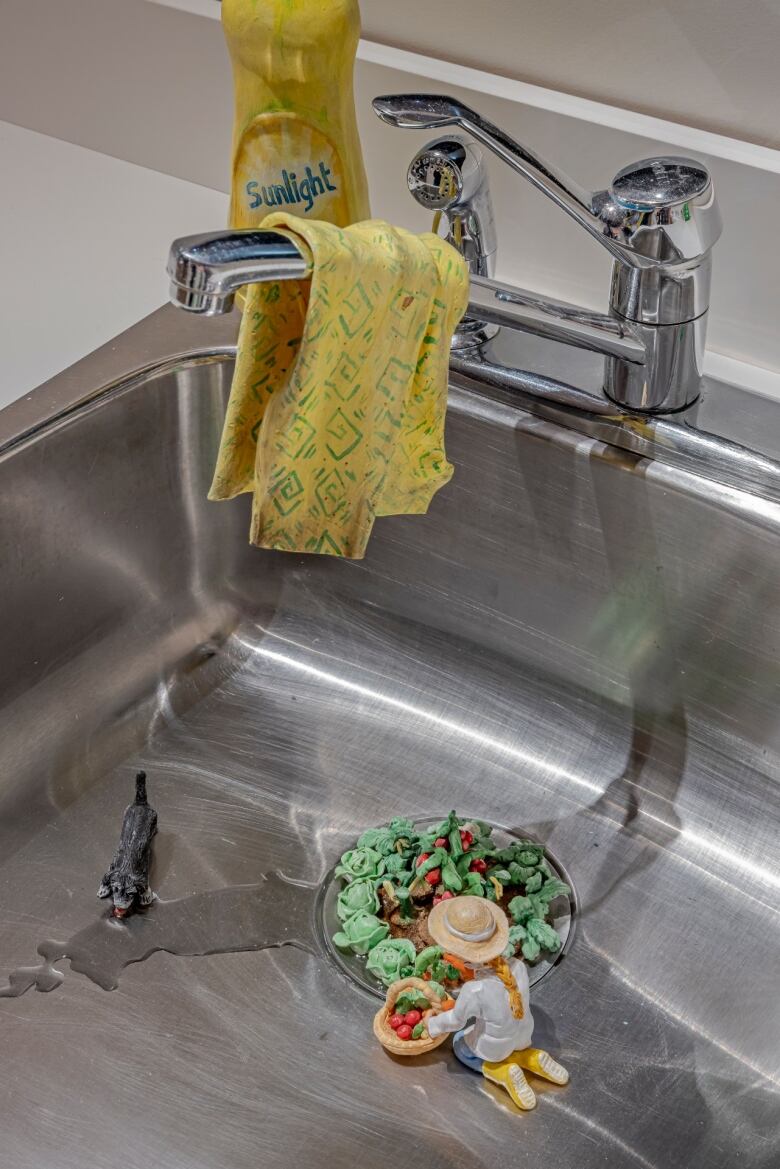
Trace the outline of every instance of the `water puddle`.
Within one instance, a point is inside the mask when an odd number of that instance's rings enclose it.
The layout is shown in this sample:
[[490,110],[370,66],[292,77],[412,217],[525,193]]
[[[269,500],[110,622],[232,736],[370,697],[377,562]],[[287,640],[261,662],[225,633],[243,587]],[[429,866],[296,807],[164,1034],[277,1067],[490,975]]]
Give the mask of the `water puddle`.
[[36,950],[43,960],[39,965],[18,968],[10,974],[7,987],[0,986],[0,998],[17,998],[33,988],[40,992],[49,992],[61,985],[65,977],[54,965],[68,959],[72,971],[83,975],[105,990],[117,989],[122,971],[130,964],[142,962],[158,951],[188,957],[262,950],[290,945],[321,956],[313,926],[317,886],[288,879],[278,872],[270,872],[258,884],[228,887],[168,901],[156,900],[150,908],[121,920],[105,915],[63,942],[43,941]]

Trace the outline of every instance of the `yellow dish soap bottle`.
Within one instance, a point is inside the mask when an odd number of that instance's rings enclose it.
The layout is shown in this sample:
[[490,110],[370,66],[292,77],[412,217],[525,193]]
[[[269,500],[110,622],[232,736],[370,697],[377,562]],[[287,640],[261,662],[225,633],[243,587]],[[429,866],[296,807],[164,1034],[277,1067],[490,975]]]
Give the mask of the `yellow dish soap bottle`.
[[222,0],[222,21],[234,71],[235,106],[230,227],[256,227],[270,212],[282,210],[305,217],[325,220],[342,227],[369,218],[368,191],[354,107],[353,70],[360,30],[358,0]]

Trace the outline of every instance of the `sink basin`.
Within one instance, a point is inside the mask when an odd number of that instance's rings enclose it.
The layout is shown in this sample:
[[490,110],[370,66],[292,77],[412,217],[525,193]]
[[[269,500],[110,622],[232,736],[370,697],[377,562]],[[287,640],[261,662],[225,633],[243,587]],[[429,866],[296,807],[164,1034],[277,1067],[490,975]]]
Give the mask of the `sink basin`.
[[[780,505],[579,436],[497,397],[453,390],[447,449],[457,474],[424,517],[379,519],[365,562],[291,556],[249,548],[247,499],[212,505],[205,500],[231,375],[235,320],[195,320],[167,307],[0,416],[3,666],[0,676],[0,987],[14,970],[36,964],[39,944],[79,936],[106,913],[94,894],[114,848],[136,768],[144,767],[160,823],[152,879],[164,913],[190,923],[197,908],[280,870],[292,883],[266,884],[263,948],[196,956],[216,944],[206,936],[181,953],[134,954],[111,992],[60,960],[61,986],[0,1000],[2,1158],[11,1169],[153,1166],[234,1169],[298,1166],[530,1166],[689,1169],[777,1166],[780,1065],[779,793]],[[570,950],[533,992],[536,1039],[571,1070],[570,1086],[541,1090],[537,1112],[521,1116],[501,1093],[457,1064],[446,1047],[414,1064],[388,1057],[371,1038],[376,1001],[346,979],[318,943],[314,914],[317,885],[359,832],[394,815],[451,808],[542,837],[575,882],[579,908]]]

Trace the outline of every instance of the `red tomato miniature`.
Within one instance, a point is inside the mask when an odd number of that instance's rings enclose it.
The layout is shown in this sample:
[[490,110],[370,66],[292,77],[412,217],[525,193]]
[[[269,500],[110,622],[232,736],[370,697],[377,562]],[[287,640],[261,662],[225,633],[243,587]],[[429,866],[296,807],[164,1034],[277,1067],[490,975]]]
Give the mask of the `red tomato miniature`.
[[434,896],[433,903],[434,906],[443,901],[448,899],[452,899],[455,895],[450,891],[446,891],[441,894]]
[[441,871],[438,867],[429,871],[424,878],[428,884],[434,887],[440,883],[441,877]]
[[448,839],[444,837],[440,837],[435,840],[434,845],[437,848],[447,848],[448,844]]
[[411,1039],[412,1033],[412,1027],[405,1023],[397,1028],[396,1033],[401,1040],[407,1041]]
[[487,871],[487,862],[482,858],[475,858],[471,863],[469,867],[471,872],[483,874]]
[[389,1021],[390,1026],[396,1031],[404,1022],[404,1016],[397,1013],[390,1016]]
[[465,829],[460,829],[461,842],[464,849],[466,851],[473,842],[474,838],[472,833]]
[[420,856],[416,862],[416,867],[420,867],[430,856],[430,854],[424,853],[420,855]]
[[421,1021],[422,1015],[420,1011],[416,1009],[409,1010],[404,1017],[404,1022],[408,1025],[413,1028]]

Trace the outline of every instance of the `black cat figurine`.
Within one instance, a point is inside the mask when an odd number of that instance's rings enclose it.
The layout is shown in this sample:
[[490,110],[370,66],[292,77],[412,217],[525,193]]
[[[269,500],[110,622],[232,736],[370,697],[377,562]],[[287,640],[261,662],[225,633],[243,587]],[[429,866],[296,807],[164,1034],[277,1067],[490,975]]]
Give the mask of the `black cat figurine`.
[[151,843],[157,829],[157,812],[147,803],[146,782],[146,773],[140,770],[136,777],[136,790],[135,801],[125,810],[118,849],[98,891],[98,898],[112,897],[114,917],[123,918],[137,905],[143,907],[150,906],[155,896],[149,886],[149,868],[151,856]]

